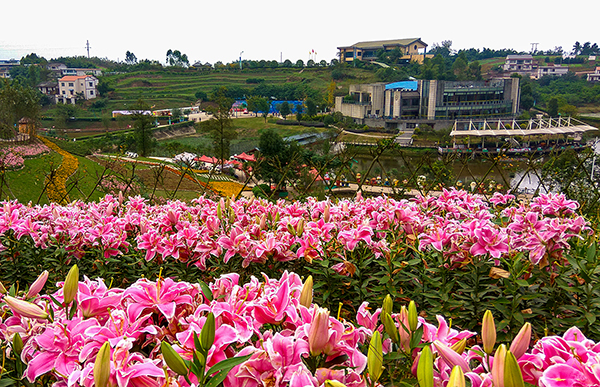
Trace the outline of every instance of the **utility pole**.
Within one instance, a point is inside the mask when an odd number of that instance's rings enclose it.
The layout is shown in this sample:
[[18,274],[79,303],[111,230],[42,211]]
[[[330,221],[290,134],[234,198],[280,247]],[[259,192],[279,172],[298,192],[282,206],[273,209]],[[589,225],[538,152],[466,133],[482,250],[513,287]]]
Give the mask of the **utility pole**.
[[91,48],[89,44],[89,40],[87,40],[86,43],[86,47],[87,51],[88,59],[90,58],[90,48]]
[[239,60],[239,64],[241,70],[242,68],[242,55],[244,52],[245,51],[241,51],[240,53]]
[[539,43],[531,43],[531,51],[532,55],[536,53],[537,51],[537,47]]

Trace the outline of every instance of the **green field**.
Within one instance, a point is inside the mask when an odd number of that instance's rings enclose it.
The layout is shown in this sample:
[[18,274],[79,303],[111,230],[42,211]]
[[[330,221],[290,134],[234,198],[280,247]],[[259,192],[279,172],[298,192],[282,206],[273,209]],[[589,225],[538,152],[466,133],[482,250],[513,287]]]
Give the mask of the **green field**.
[[[258,84],[247,84],[247,80],[253,78],[263,79],[265,84],[270,85],[296,84],[301,83],[324,93],[332,80],[330,68],[305,68],[301,70],[290,68],[278,68],[276,69],[247,69],[240,71],[200,71],[193,69],[174,71],[160,71],[139,72],[106,76],[102,78],[106,80],[116,89],[111,93],[107,108],[110,110],[123,109],[141,99],[152,105],[157,109],[189,106],[196,102],[195,93],[199,91],[210,93],[217,87],[239,87],[252,89]],[[367,83],[376,82],[374,72],[366,70],[348,67],[346,71],[349,76],[337,84],[342,87],[336,90],[336,94],[345,94],[350,83]]]

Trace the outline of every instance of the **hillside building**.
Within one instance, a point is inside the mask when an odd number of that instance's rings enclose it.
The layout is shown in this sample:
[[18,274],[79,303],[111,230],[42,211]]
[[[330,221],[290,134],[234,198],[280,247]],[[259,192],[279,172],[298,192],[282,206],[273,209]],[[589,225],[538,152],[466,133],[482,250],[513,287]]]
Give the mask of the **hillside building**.
[[600,82],[600,67],[596,67],[595,70],[595,72],[587,75],[587,81],[592,82]]
[[533,59],[533,55],[508,55],[506,58],[505,63],[503,67],[504,71],[521,74],[529,74],[533,72],[537,67]]
[[83,98],[87,100],[96,98],[98,94],[97,89],[98,79],[91,75],[84,75],[80,76],[65,76],[60,78],[58,82],[59,92],[56,96],[56,103],[70,103],[74,104],[78,98]]
[[401,58],[410,61],[417,61],[422,62],[426,54],[426,50],[428,45],[419,38],[409,38],[407,39],[386,40],[378,41],[371,41],[359,42],[349,46],[338,47],[340,62],[351,62],[355,59],[362,61],[369,62],[377,60],[377,53],[382,50],[385,51],[392,51],[397,48],[405,55]]

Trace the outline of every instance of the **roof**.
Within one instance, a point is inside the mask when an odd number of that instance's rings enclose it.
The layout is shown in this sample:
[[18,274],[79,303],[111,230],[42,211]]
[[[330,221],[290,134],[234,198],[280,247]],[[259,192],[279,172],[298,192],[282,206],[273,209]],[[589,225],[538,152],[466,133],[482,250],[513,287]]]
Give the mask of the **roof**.
[[531,55],[507,55],[506,59],[533,59],[533,56]]
[[428,45],[419,38],[406,38],[404,39],[385,40],[375,41],[370,41],[358,42],[351,46],[346,46],[338,47],[338,49],[350,47],[363,49],[372,48],[378,48],[386,46],[407,46],[417,41],[426,46]]
[[60,81],[75,81],[80,79],[84,79],[89,77],[96,78],[90,75],[83,75],[81,76],[65,76],[61,78],[60,77]]
[[416,81],[400,81],[402,82],[398,82],[387,84],[385,85],[386,90],[396,89],[400,89],[416,91],[418,88],[418,82]]

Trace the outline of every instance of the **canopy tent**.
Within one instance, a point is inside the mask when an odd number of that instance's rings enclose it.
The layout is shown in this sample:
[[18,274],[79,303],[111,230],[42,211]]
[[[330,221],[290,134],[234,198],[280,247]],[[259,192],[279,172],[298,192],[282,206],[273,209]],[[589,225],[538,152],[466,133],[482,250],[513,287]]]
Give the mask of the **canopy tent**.
[[196,161],[208,163],[215,164],[219,163],[219,160],[216,158],[203,155],[196,159]]
[[244,152],[242,154],[236,155],[233,157],[244,161],[256,161],[256,159],[254,155],[249,155]]

